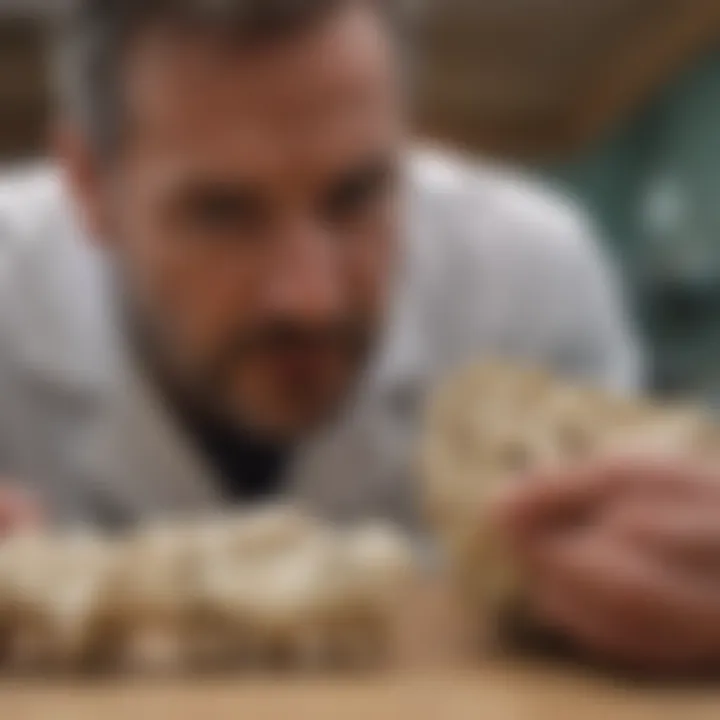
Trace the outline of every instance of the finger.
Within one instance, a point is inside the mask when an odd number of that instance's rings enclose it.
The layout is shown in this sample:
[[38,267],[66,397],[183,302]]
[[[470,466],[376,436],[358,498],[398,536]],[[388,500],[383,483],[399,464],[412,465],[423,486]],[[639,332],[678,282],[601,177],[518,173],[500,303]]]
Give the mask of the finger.
[[620,665],[629,670],[658,673],[689,669],[696,664],[704,661],[706,656],[701,648],[677,644],[656,633],[640,632],[638,627],[624,618],[612,615],[592,597],[578,597],[569,589],[557,586],[538,594],[534,608],[539,621],[566,637],[582,653],[599,662]]
[[698,502],[661,502],[633,502],[620,504],[608,517],[608,522],[621,540],[626,540],[674,566],[678,570],[701,575],[710,582],[720,579],[720,503]]
[[596,513],[599,507],[621,494],[684,496],[720,498],[720,474],[714,469],[657,455],[653,457],[619,457],[593,463],[572,466],[541,472],[529,477],[526,482],[516,484],[506,489],[495,499],[493,511],[497,523],[508,532],[520,537],[531,535],[538,530],[563,523],[578,522]]
[[502,489],[491,502],[491,511],[496,522],[500,528],[518,537],[526,536],[546,527],[563,523],[586,512],[587,508],[595,505],[600,494],[599,484],[604,481],[604,467],[597,465],[579,465],[562,467],[529,475],[523,481]]
[[605,614],[640,638],[651,636],[673,643],[679,648],[700,643],[709,643],[715,646],[720,642],[720,591],[710,589],[703,584],[696,585],[669,571],[650,556],[593,532],[587,537],[548,543],[546,548],[536,550],[531,558],[530,576],[542,587],[561,587],[567,595],[592,606],[603,608]]

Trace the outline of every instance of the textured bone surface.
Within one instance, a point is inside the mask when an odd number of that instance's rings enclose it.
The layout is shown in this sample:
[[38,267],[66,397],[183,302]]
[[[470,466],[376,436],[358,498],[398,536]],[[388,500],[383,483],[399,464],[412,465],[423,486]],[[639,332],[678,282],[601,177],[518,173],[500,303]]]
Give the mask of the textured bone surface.
[[163,522],[137,529],[126,537],[109,539],[87,532],[26,535],[0,544],[0,636],[6,669],[25,672],[76,671],[88,668],[141,673],[171,673],[197,669],[246,667],[264,669],[279,663],[290,668],[352,666],[382,659],[391,622],[414,564],[409,542],[392,528],[372,525],[342,530],[283,506],[204,520]]
[[720,452],[720,431],[702,411],[689,407],[660,406],[641,400],[613,396],[592,388],[561,380],[543,372],[497,361],[481,364],[454,374],[435,394],[428,414],[421,458],[427,514],[448,556],[451,573],[471,615],[485,631],[493,632],[502,625],[501,619],[510,616],[525,624],[533,622],[527,617],[519,617],[515,610],[525,607],[522,578],[487,517],[488,498],[503,487],[538,470],[606,456],[657,453],[717,457]]

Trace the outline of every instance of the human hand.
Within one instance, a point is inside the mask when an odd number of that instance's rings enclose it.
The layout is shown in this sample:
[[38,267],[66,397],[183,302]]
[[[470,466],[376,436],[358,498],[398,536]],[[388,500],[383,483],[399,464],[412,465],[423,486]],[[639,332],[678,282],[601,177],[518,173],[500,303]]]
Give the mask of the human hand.
[[720,663],[720,468],[708,468],[694,462],[663,459],[624,459],[542,474],[514,488],[497,503],[496,517],[529,581],[531,608],[541,622],[562,632],[583,650],[603,660],[644,671],[683,673],[706,669]]

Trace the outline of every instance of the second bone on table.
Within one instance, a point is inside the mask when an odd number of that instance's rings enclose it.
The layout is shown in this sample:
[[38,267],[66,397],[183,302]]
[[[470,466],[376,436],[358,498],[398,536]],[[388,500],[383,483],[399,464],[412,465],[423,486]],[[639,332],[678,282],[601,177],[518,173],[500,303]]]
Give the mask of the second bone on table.
[[138,530],[126,538],[110,540],[87,532],[18,537],[0,547],[0,624],[5,667],[11,671],[75,671],[90,667],[126,672],[151,673],[211,668],[324,667],[352,667],[378,664],[385,656],[390,638],[390,629],[406,584],[412,575],[413,557],[406,539],[389,526],[371,524],[344,531],[285,507],[204,521],[160,523]]

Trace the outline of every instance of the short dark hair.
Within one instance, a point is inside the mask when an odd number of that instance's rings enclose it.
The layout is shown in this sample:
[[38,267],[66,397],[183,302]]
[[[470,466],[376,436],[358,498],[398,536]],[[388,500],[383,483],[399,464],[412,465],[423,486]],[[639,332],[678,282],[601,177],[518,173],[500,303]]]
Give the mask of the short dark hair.
[[120,89],[121,70],[129,42],[140,32],[150,27],[164,25],[219,35],[241,43],[256,43],[284,37],[312,25],[337,10],[354,2],[372,3],[382,10],[395,11],[403,3],[399,0],[77,0],[69,9],[62,23],[58,58],[60,102],[64,112],[81,125],[97,148],[105,151],[116,143],[121,122]]

